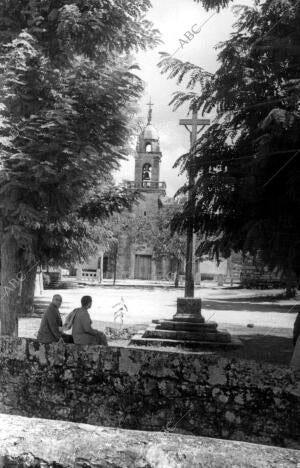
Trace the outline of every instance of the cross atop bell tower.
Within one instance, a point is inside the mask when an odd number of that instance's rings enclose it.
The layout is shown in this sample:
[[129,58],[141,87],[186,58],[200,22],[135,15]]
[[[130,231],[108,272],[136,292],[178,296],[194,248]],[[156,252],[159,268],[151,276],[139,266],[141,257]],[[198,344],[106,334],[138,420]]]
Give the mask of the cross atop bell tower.
[[160,149],[159,137],[156,129],[152,124],[152,109],[153,105],[151,98],[147,104],[149,107],[147,119],[147,124],[141,132],[139,136],[136,150],[135,175],[135,182],[141,185],[142,188],[153,189],[158,189],[160,184],[160,163],[162,155]]
[[147,104],[149,107],[148,114],[148,118],[147,125],[150,125],[152,120],[152,108],[154,104],[151,101],[151,96],[148,104],[147,102]]

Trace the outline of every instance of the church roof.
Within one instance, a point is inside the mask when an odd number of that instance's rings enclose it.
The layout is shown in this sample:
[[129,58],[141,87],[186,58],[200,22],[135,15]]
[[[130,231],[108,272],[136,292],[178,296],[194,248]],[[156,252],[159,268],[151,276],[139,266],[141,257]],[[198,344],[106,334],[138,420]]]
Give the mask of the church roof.
[[158,133],[154,126],[148,123],[143,132],[143,137],[144,139],[157,140],[159,139]]
[[154,140],[158,141],[159,139],[158,133],[154,126],[152,124],[152,107],[153,105],[150,98],[150,102],[147,104],[149,105],[148,118],[147,124],[143,131],[142,130],[141,137],[145,140]]

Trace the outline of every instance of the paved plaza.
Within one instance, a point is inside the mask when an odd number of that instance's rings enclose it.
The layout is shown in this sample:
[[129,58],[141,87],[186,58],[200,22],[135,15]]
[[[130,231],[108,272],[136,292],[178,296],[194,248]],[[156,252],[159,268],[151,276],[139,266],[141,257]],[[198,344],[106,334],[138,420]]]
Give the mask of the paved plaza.
[[[296,314],[300,307],[299,299],[287,300],[275,298],[281,293],[277,290],[249,290],[233,288],[223,288],[215,286],[206,285],[196,289],[195,296],[202,298],[202,313],[205,319],[215,321],[219,324],[219,328],[227,328],[233,334],[270,333],[274,336],[292,337],[292,329]],[[147,325],[154,319],[169,319],[175,314],[177,297],[183,297],[184,293],[183,289],[176,289],[169,287],[144,286],[139,285],[113,286],[106,285],[102,286],[91,286],[65,290],[46,290],[37,299],[48,303],[54,293],[62,294],[63,300],[62,313],[66,314],[80,305],[80,298],[84,295],[92,295],[93,303],[90,313],[94,326],[101,329],[109,325],[114,325],[114,313],[118,308],[122,298],[127,308],[124,312],[124,325]],[[40,319],[20,319],[19,336],[33,336],[38,327]],[[121,320],[117,319],[118,325]]]

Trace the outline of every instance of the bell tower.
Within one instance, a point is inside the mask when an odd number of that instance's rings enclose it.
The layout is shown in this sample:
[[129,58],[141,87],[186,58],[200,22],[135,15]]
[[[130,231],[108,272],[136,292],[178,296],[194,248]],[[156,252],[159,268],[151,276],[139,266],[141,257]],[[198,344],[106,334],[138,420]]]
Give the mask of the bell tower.
[[[160,180],[160,165],[162,156],[159,139],[158,132],[152,124],[152,107],[153,105],[150,99],[147,119],[147,123],[138,136],[135,155],[135,165],[134,180],[125,182],[128,189],[138,190],[142,195],[137,204],[133,206],[132,211],[133,215],[150,220],[152,225],[157,222],[159,210],[163,203],[162,199],[166,194],[166,183]],[[156,279],[157,265],[160,265],[153,256],[153,249],[147,242],[133,243],[129,242],[124,248],[124,256],[128,277],[138,279]],[[159,266],[160,270],[163,267]]]
[[[160,165],[162,154],[160,150],[160,146],[158,132],[152,124],[152,109],[153,103],[151,101],[147,104],[149,107],[147,120],[147,124],[141,132],[138,138],[135,157],[135,169],[134,182],[127,182],[127,186],[140,190],[143,194],[144,199],[148,201],[147,205],[148,211],[150,206],[150,200],[153,205],[151,211],[158,208],[158,200],[161,196],[165,196],[166,186],[165,182],[160,182]],[[142,201],[141,205],[145,205]]]
[[152,104],[151,99],[148,104],[149,108],[148,114],[147,125],[146,126],[139,135],[136,149],[135,164],[135,183],[143,188],[150,188],[155,189],[162,188],[160,181],[160,165],[162,154],[160,150],[159,136],[156,129],[152,124]]

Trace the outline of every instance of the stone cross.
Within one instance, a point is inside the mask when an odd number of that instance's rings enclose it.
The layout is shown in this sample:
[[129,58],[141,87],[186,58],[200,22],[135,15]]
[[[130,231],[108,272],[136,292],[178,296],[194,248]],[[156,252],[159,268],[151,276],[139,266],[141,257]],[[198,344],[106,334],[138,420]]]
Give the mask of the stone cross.
[[[186,263],[185,286],[185,297],[194,297],[194,234],[194,223],[193,216],[188,220],[187,235],[187,244]],[[210,119],[198,119],[197,110],[193,108],[192,119],[180,119],[179,124],[184,125],[190,134],[190,147],[192,151],[197,139],[198,134],[205,128],[205,126],[210,124]],[[189,185],[188,198],[194,213],[195,209],[195,201],[194,194],[195,176],[190,168],[188,175]],[[198,125],[201,128],[198,130]],[[191,131],[189,127],[189,126],[191,126]]]

